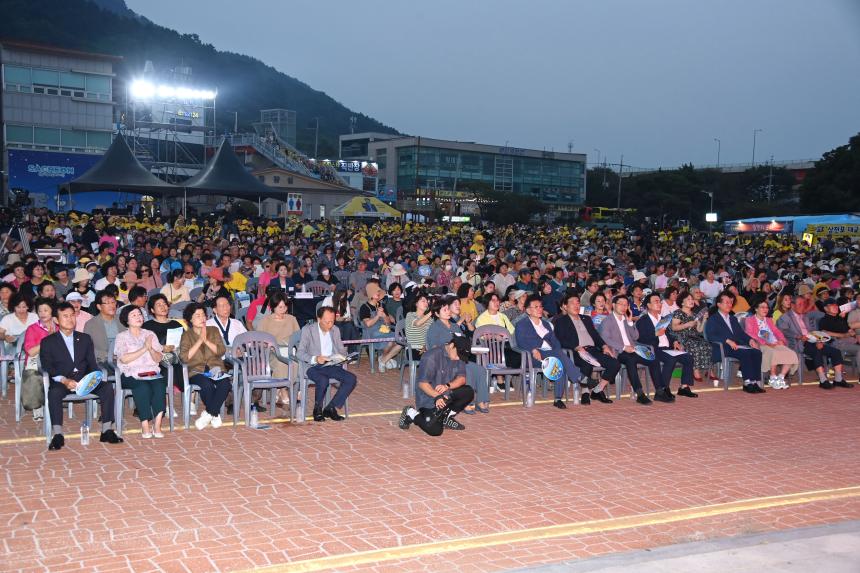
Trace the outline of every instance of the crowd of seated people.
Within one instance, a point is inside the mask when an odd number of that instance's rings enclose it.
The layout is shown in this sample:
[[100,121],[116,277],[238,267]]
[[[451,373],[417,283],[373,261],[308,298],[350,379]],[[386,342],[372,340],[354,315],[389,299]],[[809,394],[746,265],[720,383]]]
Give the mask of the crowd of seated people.
[[[120,373],[119,387],[132,393],[143,439],[161,438],[166,405],[168,370],[178,393],[193,384],[204,406],[194,423],[200,429],[222,425],[221,412],[230,395],[230,352],[236,337],[246,332],[267,333],[282,347],[299,335],[316,389],[313,420],[337,419],[357,381],[329,364],[329,356],[358,348],[356,340],[372,339],[381,374],[403,360],[419,360],[416,405],[400,419],[407,427],[425,410],[444,402],[444,417],[421,424],[434,432],[465,427],[456,414],[489,413],[490,394],[504,387],[502,376],[489,376],[477,357],[461,349],[484,326],[497,326],[509,333],[503,360],[507,368],[535,370],[549,357],[561,363],[563,375],[554,385],[553,405],[564,410],[567,384],[582,386],[581,403],[612,403],[607,389],[623,375],[639,404],[673,403],[676,396],[695,398],[698,384],[717,380],[723,356],[737,361],[744,392],[755,394],[786,388],[799,369],[815,371],[821,389],[850,388],[845,370],[860,367],[860,313],[855,302],[855,287],[860,281],[858,246],[848,241],[823,241],[814,249],[790,237],[751,237],[726,245],[710,236],[650,229],[611,231],[508,225],[476,231],[466,227],[397,222],[375,224],[291,221],[283,228],[273,221],[241,226],[236,234],[215,220],[190,227],[169,221],[79,216],[69,223],[45,215],[30,222],[31,243],[62,248],[60,260],[41,260],[12,241],[0,274],[0,334],[6,355],[21,352],[28,370],[49,373],[48,409],[53,427],[52,449],[63,448],[60,402],[92,368],[113,362]],[[104,390],[100,393],[104,442],[119,443],[123,439],[113,432],[112,401],[120,398]],[[274,378],[296,376],[287,363],[273,355],[269,363]],[[325,292],[305,304],[298,296],[312,281],[322,282]],[[286,409],[292,397],[282,388],[276,402]],[[324,390],[330,381],[339,388],[328,403]],[[406,349],[395,341],[396,328],[403,328]],[[45,361],[45,346],[63,351]],[[451,379],[441,384],[435,368]],[[675,392],[670,387],[677,373],[681,377]]]

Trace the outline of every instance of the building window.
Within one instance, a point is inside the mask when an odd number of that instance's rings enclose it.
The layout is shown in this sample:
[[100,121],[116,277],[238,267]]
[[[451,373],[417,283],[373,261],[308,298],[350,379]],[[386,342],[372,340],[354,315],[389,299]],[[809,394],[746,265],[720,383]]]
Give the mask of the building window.
[[57,71],[34,69],[32,71],[32,83],[37,84],[56,87],[59,85],[59,75]]
[[86,147],[86,132],[82,130],[63,129],[61,133],[61,142],[64,147],[73,147],[82,148]]
[[88,75],[86,78],[86,88],[87,92],[99,94],[111,94],[111,77],[95,76]]
[[60,145],[61,143],[60,129],[50,128],[34,127],[34,143],[40,145]]
[[274,176],[273,177],[273,182],[277,184],[278,183],[280,183],[280,176],[276,175]]
[[290,175],[287,179],[287,183],[288,185],[292,185],[293,183],[293,177],[291,176]]
[[4,76],[6,84],[31,85],[31,72],[30,68],[26,68],[7,65],[4,68]]
[[265,176],[261,175],[259,175],[258,178],[261,182],[265,183]]
[[95,131],[87,131],[87,147],[106,149],[111,146],[111,132]]
[[7,124],[6,129],[7,138],[9,142],[13,142],[31,144],[33,143],[33,128],[30,126],[8,125]]
[[320,219],[324,219],[326,215],[326,206],[322,204],[319,207],[319,217]]
[[75,73],[59,72],[59,83],[60,87],[82,90],[84,90],[86,86],[86,75]]

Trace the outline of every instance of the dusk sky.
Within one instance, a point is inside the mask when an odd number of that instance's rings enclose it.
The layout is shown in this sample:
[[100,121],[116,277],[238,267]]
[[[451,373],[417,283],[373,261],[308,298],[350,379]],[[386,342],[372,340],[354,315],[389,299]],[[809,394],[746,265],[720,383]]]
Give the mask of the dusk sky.
[[718,137],[721,141],[721,164],[751,162],[754,129],[758,129],[756,161],[816,158],[860,131],[860,0],[725,0],[706,2],[687,0],[529,0],[436,0],[429,2],[367,0],[363,2],[246,0],[240,3],[214,3],[201,0],[126,0],[129,7],[156,23],[187,33],[195,33],[218,49],[248,54],[409,135],[564,151],[572,139],[574,151],[589,154],[589,163],[601,158],[641,167],[715,164]]

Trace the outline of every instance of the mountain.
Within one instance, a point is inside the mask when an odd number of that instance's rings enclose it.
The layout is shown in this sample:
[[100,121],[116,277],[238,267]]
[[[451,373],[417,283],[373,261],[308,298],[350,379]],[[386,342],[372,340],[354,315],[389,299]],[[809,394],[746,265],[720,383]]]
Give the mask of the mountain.
[[394,133],[398,131],[364,114],[352,110],[320,91],[249,56],[216,50],[212,45],[202,43],[196,34],[183,34],[155,24],[131,11],[122,0],[0,0],[0,38],[23,40],[65,48],[123,56],[124,60],[114,70],[120,80],[133,78],[142,72],[146,60],[152,60],[157,70],[168,70],[180,65],[192,67],[195,85],[218,88],[218,132],[233,131],[233,111],[238,111],[240,128],[249,129],[251,122],[258,121],[260,109],[283,108],[297,111],[297,147],[311,155],[314,147],[314,130],[306,128],[314,124],[313,118],[319,117],[319,156],[337,157],[337,136],[350,132],[350,117],[356,117],[355,130]]

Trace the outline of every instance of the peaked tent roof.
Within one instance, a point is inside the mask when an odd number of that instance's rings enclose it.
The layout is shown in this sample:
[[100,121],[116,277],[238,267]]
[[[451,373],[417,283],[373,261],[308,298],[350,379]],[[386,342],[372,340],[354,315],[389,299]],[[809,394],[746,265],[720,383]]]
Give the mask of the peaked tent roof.
[[272,188],[262,183],[244,168],[229,142],[225,139],[221,144],[212,159],[202,170],[182,184],[189,192],[196,191],[255,200],[259,197],[285,199],[287,190]]
[[64,190],[75,192],[100,191],[111,190],[142,193],[159,196],[181,194],[181,187],[177,187],[158,178],[146,169],[133,154],[122,134],[117,134],[112,143],[99,162],[79,177],[60,186]]
[[397,210],[374,197],[354,197],[354,198],[332,210],[331,216],[336,217],[353,217],[376,218],[399,218],[402,214]]

